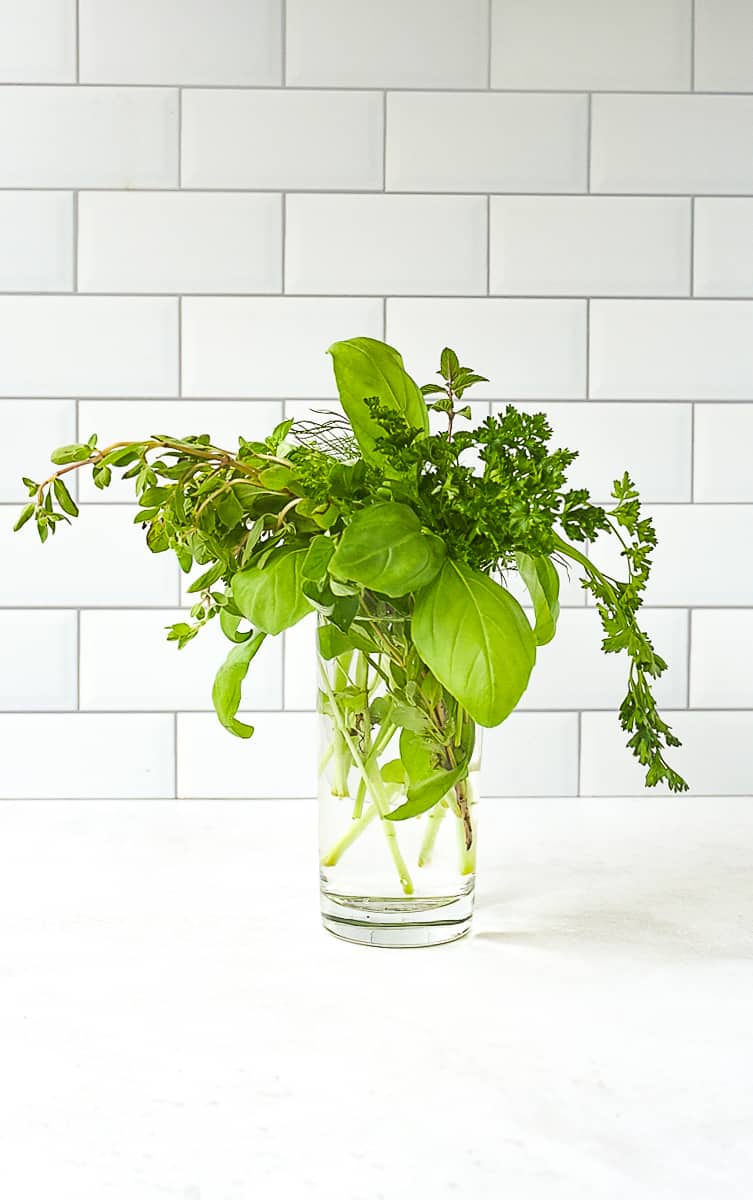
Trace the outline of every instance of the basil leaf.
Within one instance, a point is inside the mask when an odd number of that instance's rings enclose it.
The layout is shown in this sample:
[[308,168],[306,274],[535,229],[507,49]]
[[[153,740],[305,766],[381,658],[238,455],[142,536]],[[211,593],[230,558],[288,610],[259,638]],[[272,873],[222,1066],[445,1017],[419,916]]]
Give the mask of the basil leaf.
[[326,579],[328,565],[333,553],[335,545],[333,540],[322,535],[316,535],[311,538],[303,563],[301,573],[303,579],[317,583],[321,583]]
[[227,639],[237,644],[248,642],[251,637],[253,632],[251,629],[243,633],[238,633],[238,629],[240,624],[243,619],[240,615],[230,612],[227,607],[220,608],[219,621],[222,632]]
[[418,517],[412,509],[402,503],[384,502],[358,511],[344,531],[337,549],[330,562],[330,573],[336,578],[351,581],[393,597],[403,596],[424,586],[435,577],[445,556],[444,542],[432,533],[423,533]]
[[519,572],[526,586],[534,606],[535,618],[534,635],[537,645],[544,645],[551,641],[555,635],[559,610],[559,576],[550,559],[545,556],[533,557],[519,551],[515,556]]
[[400,754],[402,763],[408,776],[407,800],[399,807],[386,815],[389,820],[404,820],[421,814],[438,804],[457,782],[467,775],[467,764],[464,760],[448,770],[436,765],[436,759],[439,748],[420,735],[405,728],[400,736]]
[[232,579],[232,592],[235,603],[240,611],[254,627],[268,634],[275,635],[294,625],[313,609],[303,593],[301,570],[307,552],[305,548],[276,552],[262,568],[254,566],[237,573]]
[[238,720],[236,715],[241,699],[241,688],[251,662],[266,638],[264,633],[257,633],[253,638],[233,648],[217,672],[212,689],[212,698],[215,710],[222,725],[230,732],[239,737],[250,738],[254,731],[253,727]]
[[393,410],[402,416],[413,429],[427,433],[429,429],[427,409],[421,391],[405,370],[400,354],[390,346],[370,338],[361,337],[334,343],[327,351],[332,355],[335,376],[342,405],[365,460],[389,466],[384,455],[375,448],[375,441],[384,435],[383,429],[371,415],[365,402],[367,398],[376,397],[382,406]]
[[490,727],[500,724],[516,706],[526,688],[536,656],[535,640],[522,608],[509,592],[477,570],[461,563],[447,559],[434,580],[417,594],[412,623],[413,640],[419,655],[437,678],[479,724]]

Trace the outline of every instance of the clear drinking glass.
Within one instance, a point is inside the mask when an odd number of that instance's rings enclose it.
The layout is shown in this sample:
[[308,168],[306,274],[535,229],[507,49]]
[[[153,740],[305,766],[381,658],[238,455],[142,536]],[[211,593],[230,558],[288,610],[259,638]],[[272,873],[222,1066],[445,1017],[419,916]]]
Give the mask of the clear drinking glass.
[[[325,658],[321,621],[318,653],[320,733],[319,810],[322,919],[326,929],[345,940],[386,947],[435,945],[462,937],[470,928],[474,897],[480,733],[464,712],[447,714],[440,699],[430,711],[437,722],[447,721],[448,737],[426,756],[427,780],[440,767],[449,771],[460,752],[461,732],[469,769],[428,811],[396,821],[385,817],[408,801],[408,787],[416,790],[417,777],[407,780],[400,756],[400,737],[413,738],[426,726],[426,697],[411,706],[402,687],[394,694],[394,680],[403,685],[406,673],[396,657],[412,662],[408,620],[390,615],[376,628],[384,653],[351,650]],[[328,654],[338,647],[331,637],[326,644]]]

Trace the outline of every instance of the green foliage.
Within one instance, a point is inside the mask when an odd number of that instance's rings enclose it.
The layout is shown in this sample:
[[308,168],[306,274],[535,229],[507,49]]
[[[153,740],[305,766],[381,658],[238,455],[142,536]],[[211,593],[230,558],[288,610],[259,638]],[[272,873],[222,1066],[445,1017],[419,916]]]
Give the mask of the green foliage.
[[536,658],[535,642],[524,612],[510,593],[480,572],[462,563],[447,561],[432,583],[417,593],[412,624],[413,639],[419,655],[435,676],[479,724],[491,727],[502,722],[516,706],[526,687]]
[[[591,503],[587,490],[567,488],[566,476],[576,452],[550,447],[551,430],[544,415],[507,409],[469,429],[468,389],[486,381],[447,347],[441,353],[437,381],[418,388],[395,349],[367,337],[334,343],[330,351],[344,415],[324,412],[307,422],[283,421],[262,441],[239,438],[236,448],[216,447],[207,433],[178,437],[160,434],[98,448],[96,435],[53,452],[53,473],[40,483],[24,476],[28,497],[14,528],[33,521],[42,542],[80,514],[63,476],[89,468],[96,487],[105,490],[116,470],[133,483],[138,503],[135,518],[152,553],[174,552],[183,572],[192,572],[190,615],[170,627],[168,637],[182,649],[214,618],[233,647],[214,684],[215,704],[222,724],[241,737],[251,732],[236,716],[243,679],[264,637],[277,635],[315,609],[321,616],[319,650],[340,672],[335,701],[342,744],[351,756],[400,734],[400,753],[380,783],[385,789],[405,788],[404,803],[384,814],[398,821],[441,804],[452,809],[469,837],[467,778],[475,724],[496,725],[512,711],[525,690],[537,653],[556,634],[560,564],[577,563],[604,625],[604,653],[624,652],[629,662],[628,688],[619,717],[650,785],[663,781],[676,791],[686,786],[663,756],[678,741],[658,712],[651,688],[666,666],[637,621],[657,538],[628,476],[616,483],[611,511]],[[628,577],[622,582],[603,573],[579,547],[601,534],[618,538]],[[535,616],[534,630],[509,592],[491,577],[517,570],[530,594]],[[429,410],[445,418],[446,428],[430,433]]]
[[419,519],[411,508],[402,503],[385,502],[358,510],[344,530],[337,549],[329,564],[330,573],[337,579],[348,580],[392,597],[399,597],[415,591],[431,581],[438,572],[445,554],[444,543],[434,534],[422,531]]

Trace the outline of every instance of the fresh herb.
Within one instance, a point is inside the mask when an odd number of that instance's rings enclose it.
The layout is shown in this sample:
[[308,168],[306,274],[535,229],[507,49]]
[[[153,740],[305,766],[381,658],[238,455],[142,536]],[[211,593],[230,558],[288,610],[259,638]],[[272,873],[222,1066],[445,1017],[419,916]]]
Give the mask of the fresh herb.
[[[471,429],[458,425],[472,417],[464,393],[483,379],[445,348],[436,382],[417,388],[394,349],[369,338],[338,342],[330,350],[344,414],[321,414],[322,422],[281,422],[263,442],[240,439],[232,451],[214,445],[207,434],[179,438],[163,435],[98,448],[96,436],[52,453],[57,470],[40,483],[25,478],[30,498],[15,527],[34,519],[41,541],[79,514],[63,478],[72,471],[91,468],[96,487],[107,488],[116,469],[134,484],[147,545],[155,553],[173,550],[184,572],[203,568],[189,589],[196,597],[188,619],[171,626],[168,635],[181,649],[215,617],[233,647],[215,679],[212,698],[223,726],[242,738],[254,731],[237,718],[243,680],[261,644],[315,611],[320,614],[319,654],[334,665],[334,687],[324,672],[319,703],[337,731],[333,790],[349,796],[351,770],[358,778],[349,844],[374,816],[382,818],[405,890],[410,879],[394,838],[394,823],[430,810],[455,812],[469,854],[473,837],[466,784],[477,724],[496,726],[514,710],[526,688],[538,651],[556,635],[560,567],[575,563],[596,604],[604,629],[603,651],[628,655],[628,683],[619,718],[651,787],[663,781],[675,792],[688,786],[665,759],[665,750],[680,744],[657,710],[651,686],[667,667],[637,622],[657,538],[628,475],[615,482],[611,509],[593,505],[586,489],[568,489],[565,476],[577,453],[550,447],[551,430],[544,415],[519,412],[513,407]],[[582,547],[600,533],[618,539],[628,578],[620,582],[597,567]],[[511,572],[519,573],[534,606],[533,626],[504,584]],[[429,410],[445,414],[446,430],[429,433]],[[396,757],[380,770],[376,761],[395,738]]]

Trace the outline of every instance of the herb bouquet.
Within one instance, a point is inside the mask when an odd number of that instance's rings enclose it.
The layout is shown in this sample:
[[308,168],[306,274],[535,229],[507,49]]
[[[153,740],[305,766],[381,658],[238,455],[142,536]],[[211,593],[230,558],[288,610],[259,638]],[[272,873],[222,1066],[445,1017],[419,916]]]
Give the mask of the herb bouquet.
[[[608,511],[591,503],[587,490],[566,488],[565,476],[576,452],[548,447],[551,431],[543,414],[529,415],[511,407],[472,430],[458,425],[472,416],[463,396],[481,378],[445,348],[437,382],[418,388],[394,349],[373,339],[355,338],[330,347],[343,413],[322,415],[320,423],[283,421],[263,443],[242,438],[232,451],[213,446],[209,436],[155,436],[98,448],[96,438],[54,451],[55,472],[41,484],[26,478],[30,499],[15,527],[34,519],[41,541],[79,512],[63,478],[71,471],[91,467],[95,485],[105,489],[115,468],[134,481],[148,547],[152,552],[174,551],[184,572],[204,568],[189,590],[197,596],[189,621],[172,625],[167,636],[182,648],[213,618],[233,645],[216,676],[211,694],[219,719],[232,734],[248,739],[254,730],[238,717],[243,681],[260,646],[313,611],[318,613],[319,709],[322,731],[320,778],[322,912],[326,928],[348,939],[382,945],[418,945],[453,940],[469,929],[474,885],[479,728],[501,724],[523,696],[540,647],[556,635],[560,568],[576,567],[604,626],[603,651],[626,653],[630,670],[619,718],[650,785],[665,781],[673,791],[687,787],[663,755],[678,742],[658,712],[650,687],[666,666],[636,621],[656,539],[628,475],[614,484],[614,506]],[[612,534],[620,544],[627,579],[619,582],[596,566],[581,547],[600,533]],[[516,571],[531,598],[531,622],[504,582]],[[446,429],[430,433],[429,410],[445,415]]]

